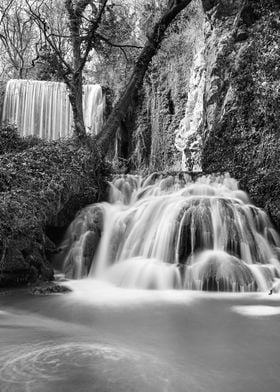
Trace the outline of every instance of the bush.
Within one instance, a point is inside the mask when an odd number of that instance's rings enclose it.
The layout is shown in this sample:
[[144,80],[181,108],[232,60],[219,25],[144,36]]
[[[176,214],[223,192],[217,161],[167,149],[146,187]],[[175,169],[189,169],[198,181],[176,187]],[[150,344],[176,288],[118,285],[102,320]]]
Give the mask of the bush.
[[7,153],[15,152],[19,152],[34,146],[35,145],[43,144],[42,140],[38,138],[33,136],[29,136],[24,138],[21,137],[16,127],[12,125],[4,125],[0,130],[0,155]]
[[[65,141],[47,142],[42,141],[38,144],[23,151],[15,153],[6,153],[0,156],[0,190],[1,194],[0,203],[0,284],[13,284],[22,273],[21,282],[26,282],[41,276],[51,277],[51,269],[46,256],[46,250],[51,245],[46,233],[46,226],[64,226],[70,223],[76,212],[87,204],[97,201],[104,195],[107,180],[110,174],[110,169],[100,158],[92,153],[90,148],[78,145],[74,139]],[[16,134],[14,140],[18,140]]]

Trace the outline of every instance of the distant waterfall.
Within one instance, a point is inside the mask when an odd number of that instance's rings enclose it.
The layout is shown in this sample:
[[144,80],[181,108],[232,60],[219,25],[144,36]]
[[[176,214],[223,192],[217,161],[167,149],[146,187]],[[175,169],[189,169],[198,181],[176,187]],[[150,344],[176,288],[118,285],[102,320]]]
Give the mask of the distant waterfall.
[[[71,136],[72,134],[73,119],[71,107],[66,86],[64,83],[44,81],[18,80],[10,80],[7,84],[4,102],[3,111],[2,122],[16,125],[21,135],[24,136],[33,135],[41,138],[53,140]],[[103,121],[104,99],[100,85],[85,85],[83,99],[84,115],[85,125],[88,132],[92,134],[97,134],[101,127]]]
[[136,176],[125,176],[115,179],[111,186],[110,203],[100,203],[89,206],[83,210],[72,223],[61,246],[63,250],[64,271],[69,278],[81,278],[90,277],[106,281],[118,286],[146,289],[188,289],[230,291],[267,291],[280,279],[280,239],[264,211],[252,205],[245,192],[239,190],[236,181],[228,175],[200,177],[195,183],[188,175],[183,174],[165,178],[154,174],[147,178]]

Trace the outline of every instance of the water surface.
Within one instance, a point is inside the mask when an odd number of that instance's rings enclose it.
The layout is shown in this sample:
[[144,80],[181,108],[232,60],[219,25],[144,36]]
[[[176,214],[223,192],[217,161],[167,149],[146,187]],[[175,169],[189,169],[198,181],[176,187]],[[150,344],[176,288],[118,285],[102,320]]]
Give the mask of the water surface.
[[35,297],[22,290],[0,295],[0,346],[1,350],[0,367],[0,390],[4,392],[60,392],[62,388],[70,392],[106,391],[168,391],[172,392],[199,391],[212,392],[262,391],[278,392],[280,385],[279,341],[280,333],[280,296],[256,293],[238,294],[205,293],[186,291],[163,291],[119,289],[90,280],[71,282],[74,293],[44,297]]

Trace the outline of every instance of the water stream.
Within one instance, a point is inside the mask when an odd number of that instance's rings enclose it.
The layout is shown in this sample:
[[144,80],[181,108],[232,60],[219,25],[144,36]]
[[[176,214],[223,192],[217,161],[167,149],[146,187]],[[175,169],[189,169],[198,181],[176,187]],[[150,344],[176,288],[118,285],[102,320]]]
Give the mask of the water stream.
[[278,255],[279,239],[265,213],[251,204],[246,194],[238,190],[237,182],[227,175],[216,177],[203,177],[194,182],[186,175],[165,178],[153,175],[147,178],[124,176],[117,178],[111,185],[110,202],[89,206],[81,212],[69,228],[61,245],[61,253],[56,261],[71,279],[63,283],[73,290],[67,294],[47,296],[33,296],[25,289],[0,293],[0,392],[59,392],[63,389],[68,392],[187,392],[251,392],[279,392],[280,378],[279,348],[280,294],[268,295],[267,291],[279,275]]
[[0,392],[59,392],[62,388],[70,392],[126,392],[131,391],[164,392],[208,392],[265,391],[278,392],[280,383],[279,345],[280,299],[279,295],[270,296],[258,293],[208,293],[181,290],[163,291],[116,288],[109,285],[77,280],[69,283],[74,291],[70,294],[47,297],[35,297],[25,292],[10,293],[0,298],[0,346],[1,350],[0,365]]
[[154,174],[146,178],[135,176],[124,176],[115,179],[111,186],[110,202],[106,202],[89,206],[80,213],[69,228],[62,246],[64,250],[64,271],[68,277],[81,279],[86,277],[106,281],[122,287],[149,289],[181,289],[227,291],[267,291],[280,278],[280,265],[279,261],[280,239],[264,211],[252,205],[245,193],[238,189],[238,183],[228,175],[214,176],[203,176],[194,181],[187,175],[180,175],[161,178]]

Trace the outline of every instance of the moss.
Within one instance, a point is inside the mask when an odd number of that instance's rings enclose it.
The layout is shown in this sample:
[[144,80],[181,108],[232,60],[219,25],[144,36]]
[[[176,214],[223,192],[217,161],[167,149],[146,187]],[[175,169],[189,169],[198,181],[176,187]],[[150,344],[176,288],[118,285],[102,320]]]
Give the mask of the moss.
[[[46,238],[45,229],[51,225],[56,226],[69,224],[76,211],[85,205],[99,200],[105,192],[106,184],[110,171],[106,164],[102,162],[98,156],[93,155],[89,148],[77,145],[75,140],[49,142],[42,142],[38,145],[18,153],[3,154],[0,158],[0,189],[1,193],[0,206],[0,284],[9,283],[18,278],[18,273],[21,269],[20,265],[24,265],[24,278],[20,279],[24,281],[40,278],[50,278],[52,274],[51,268],[45,254],[50,246],[50,241]],[[21,257],[24,263],[16,263],[12,261]],[[17,256],[10,254],[10,249],[18,251]]]
[[169,29],[161,48],[153,60],[145,79],[144,87],[139,100],[140,104],[136,109],[133,137],[131,152],[132,169],[153,171],[178,168],[182,155],[175,149],[175,137],[174,132],[178,129],[180,122],[184,117],[188,94],[188,87],[193,59],[196,48],[201,43],[203,34],[202,29],[204,18],[200,1],[193,1],[178,17]]
[[[206,138],[203,154],[203,169],[208,172],[225,170],[229,172],[240,180],[241,186],[248,191],[253,201],[261,207],[266,208],[278,228],[280,228],[279,198],[280,190],[280,179],[279,174],[280,166],[279,143],[280,105],[280,92],[279,75],[280,53],[279,5],[275,1],[267,0],[263,2],[252,1],[249,6],[254,8],[254,14],[248,15],[247,9],[243,10],[239,23],[241,26],[245,24],[248,29],[248,39],[243,43],[228,41],[229,52],[224,52],[224,58],[218,58],[215,66],[220,70],[221,74],[228,73],[231,87],[234,94],[234,100],[222,111],[224,98],[217,102],[216,117],[215,124]],[[233,52],[236,57],[231,57]]]
[[36,145],[44,144],[42,140],[34,136],[30,136],[22,138],[19,133],[16,127],[12,125],[8,125],[0,127],[0,155],[7,153],[15,152],[19,152],[32,147]]

